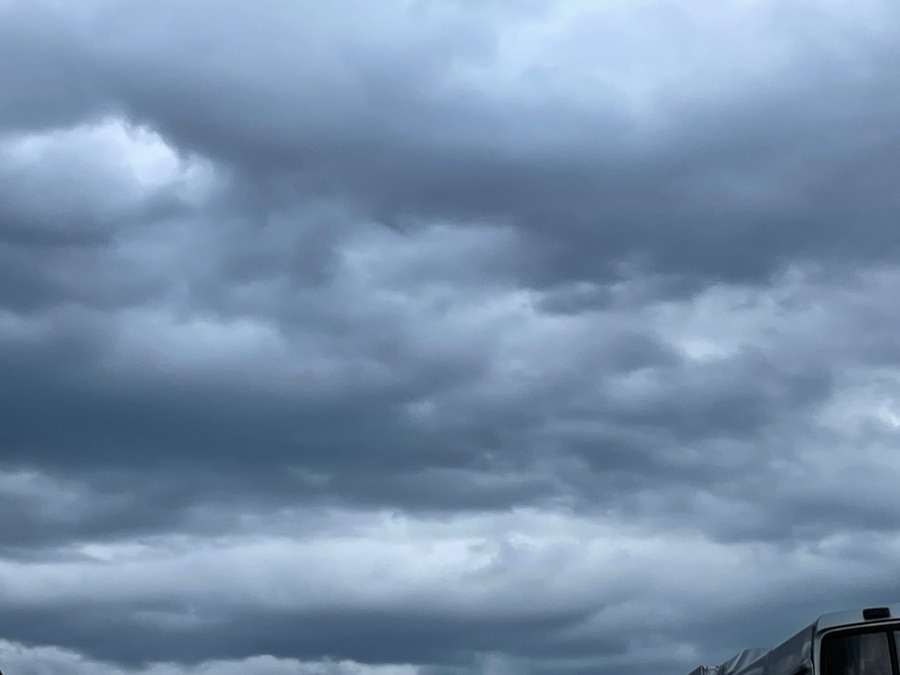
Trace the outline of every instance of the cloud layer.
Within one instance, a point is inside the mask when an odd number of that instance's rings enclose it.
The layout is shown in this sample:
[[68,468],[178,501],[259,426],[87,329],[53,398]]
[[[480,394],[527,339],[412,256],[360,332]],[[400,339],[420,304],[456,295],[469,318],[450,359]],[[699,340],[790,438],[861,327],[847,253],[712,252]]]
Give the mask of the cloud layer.
[[897,235],[900,119],[900,11],[892,1],[662,2],[391,0],[363,6],[345,2],[0,1],[0,59],[17,66],[0,71],[0,640],[0,665],[5,671],[222,675],[234,672],[382,675],[674,673],[785,637],[817,613],[898,597],[897,441],[900,436],[900,239]]

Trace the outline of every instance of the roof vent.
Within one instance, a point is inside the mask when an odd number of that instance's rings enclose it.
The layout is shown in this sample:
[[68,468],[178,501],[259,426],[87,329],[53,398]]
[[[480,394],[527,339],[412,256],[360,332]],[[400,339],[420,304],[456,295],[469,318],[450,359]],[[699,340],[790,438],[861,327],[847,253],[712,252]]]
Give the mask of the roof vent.
[[871,608],[867,608],[863,609],[863,616],[864,620],[870,620],[885,619],[891,617],[890,609],[887,607],[875,607]]

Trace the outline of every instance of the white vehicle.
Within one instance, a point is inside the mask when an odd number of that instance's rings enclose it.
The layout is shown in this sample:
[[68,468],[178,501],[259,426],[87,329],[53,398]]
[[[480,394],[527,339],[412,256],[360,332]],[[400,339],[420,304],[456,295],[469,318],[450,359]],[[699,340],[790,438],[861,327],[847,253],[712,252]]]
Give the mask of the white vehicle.
[[898,656],[900,649],[900,604],[827,614],[822,616],[781,644],[770,649],[749,649],[716,666],[699,666],[688,675],[900,675]]

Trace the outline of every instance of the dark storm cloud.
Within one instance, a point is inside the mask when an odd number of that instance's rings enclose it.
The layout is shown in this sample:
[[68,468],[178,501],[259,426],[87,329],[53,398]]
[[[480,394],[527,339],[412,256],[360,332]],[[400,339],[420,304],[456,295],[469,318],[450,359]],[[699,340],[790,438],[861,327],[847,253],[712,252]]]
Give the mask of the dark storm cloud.
[[[25,609],[0,619],[0,630],[11,640],[40,644],[53,643],[55,636],[70,636],[61,646],[81,650],[93,658],[137,665],[165,652],[170,659],[185,663],[200,662],[213,653],[219,658],[238,659],[262,653],[284,658],[315,660],[324,653],[334,660],[379,664],[409,662],[467,666],[465,654],[471,650],[482,651],[497,649],[527,657],[540,655],[544,650],[535,646],[537,637],[552,635],[557,628],[578,620],[578,615],[535,619],[508,617],[492,620],[480,620],[475,616],[456,619],[405,611],[394,615],[361,611],[312,613],[306,616],[274,611],[233,617],[223,620],[212,617],[196,623],[193,629],[147,632],[146,619],[153,614],[178,616],[187,609],[171,606],[129,606],[116,615],[110,615],[108,607],[92,608],[86,605],[70,607],[69,615],[78,615],[78,621]],[[594,646],[593,652],[622,653],[627,648],[624,644],[606,641]]]
[[[694,363],[676,355],[661,342],[640,334],[606,329],[591,321],[591,335],[577,336],[568,348],[582,351],[585,364],[577,374],[569,368],[549,374],[540,361],[529,365],[520,378],[491,375],[486,366],[494,357],[491,352],[436,354],[425,360],[407,353],[398,333],[396,350],[370,357],[386,374],[372,379],[326,371],[328,380],[318,383],[299,373],[295,382],[270,381],[280,367],[255,373],[241,362],[230,379],[184,376],[162,362],[156,375],[128,376],[135,366],[109,364],[109,353],[116,353],[115,327],[70,318],[55,325],[56,336],[45,328],[41,338],[7,346],[3,370],[10,385],[3,393],[2,437],[7,459],[24,463],[36,457],[72,468],[105,464],[147,466],[162,461],[186,464],[214,460],[236,468],[247,464],[277,470],[286,464],[322,474],[327,481],[318,488],[351,500],[366,499],[368,484],[376,500],[418,496],[424,507],[432,502],[462,506],[482,491],[465,477],[480,472],[527,472],[512,492],[485,485],[497,505],[550,491],[546,478],[526,475],[536,457],[576,455],[595,471],[631,473],[638,481],[686,480],[692,483],[717,472],[706,453],[683,460],[684,447],[716,438],[749,441],[829,396],[829,369],[798,371],[764,353],[742,353],[713,363]],[[422,490],[432,469],[463,480]],[[317,490],[298,482],[295,489],[310,496]],[[276,360],[286,370],[293,368],[290,358]],[[416,415],[417,404],[434,411]],[[604,499],[618,500],[618,491],[610,491]]]
[[[269,655],[301,660],[310,673],[382,673],[364,665],[399,663],[402,675],[662,672],[782,638],[818,612],[878,600],[896,576],[896,463],[889,452],[899,438],[897,201],[900,52],[891,36],[900,18],[890,3],[647,3],[644,7],[553,3],[388,2],[374,6],[311,2],[86,2],[0,2],[0,59],[14,64],[0,78],[0,640],[61,647],[122,664],[173,661],[147,673],[235,672],[217,660]],[[365,664],[325,670],[326,657]]]
[[[67,65],[83,74],[72,79],[82,92],[94,92],[93,115],[115,109],[162,132],[179,147],[220,159],[255,175],[348,201],[371,217],[390,225],[414,217],[501,221],[526,230],[533,260],[517,271],[538,285],[561,279],[612,279],[633,270],[665,272],[690,278],[761,281],[796,259],[855,263],[897,257],[892,221],[897,205],[890,189],[898,174],[897,157],[889,149],[897,138],[896,51],[881,44],[864,51],[856,47],[867,35],[850,35],[854,51],[795,36],[782,63],[744,90],[730,84],[718,100],[703,96],[703,86],[687,79],[683,93],[666,90],[646,132],[631,118],[628,103],[614,87],[592,91],[587,105],[552,96],[543,101],[504,99],[473,87],[465,73],[488,69],[500,48],[499,18],[394,4],[378,12],[377,21],[365,11],[270,2],[259,7],[238,3],[151,6],[94,2],[61,13],[13,2],[4,25],[11,34],[46,29],[48,36],[19,47],[29,62],[43,63],[42,73],[63,61],[52,38],[69,20]],[[59,88],[29,80],[7,85],[18,97],[44,109],[71,109],[70,123],[86,118],[81,106],[40,97],[35,93]],[[568,48],[565,62],[606,53],[580,39]],[[645,70],[665,62],[666,46],[642,56]],[[727,78],[742,65],[728,64],[728,53],[715,77]],[[885,20],[896,22],[895,11],[878,4]],[[689,32],[691,19],[675,16]]]

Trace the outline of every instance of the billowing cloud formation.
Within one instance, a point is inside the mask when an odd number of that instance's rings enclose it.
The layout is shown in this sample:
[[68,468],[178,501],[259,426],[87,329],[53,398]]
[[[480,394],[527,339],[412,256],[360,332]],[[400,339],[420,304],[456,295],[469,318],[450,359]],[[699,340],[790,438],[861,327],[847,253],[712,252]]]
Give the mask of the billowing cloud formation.
[[900,119],[900,9],[889,1],[618,2],[391,0],[364,5],[345,2],[4,1],[0,12],[0,85],[0,641],[0,669],[23,673],[460,675],[679,672],[786,636],[816,613],[897,598],[900,410],[900,240],[897,235]]

